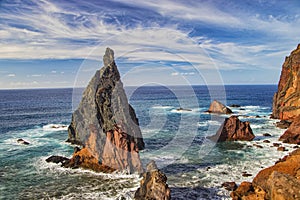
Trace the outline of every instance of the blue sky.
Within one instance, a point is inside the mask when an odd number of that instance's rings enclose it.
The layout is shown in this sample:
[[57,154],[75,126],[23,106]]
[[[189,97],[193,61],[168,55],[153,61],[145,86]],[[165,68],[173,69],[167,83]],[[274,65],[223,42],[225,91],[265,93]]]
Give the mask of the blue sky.
[[297,45],[300,41],[300,2],[296,0],[279,1],[265,0],[197,0],[152,0],[148,1],[118,0],[88,0],[84,1],[72,0],[0,0],[0,89],[9,88],[24,88],[85,86],[94,72],[102,66],[102,56],[107,46],[114,48],[117,63],[125,85],[142,85],[149,84],[172,85],[195,84],[277,84],[284,59]]

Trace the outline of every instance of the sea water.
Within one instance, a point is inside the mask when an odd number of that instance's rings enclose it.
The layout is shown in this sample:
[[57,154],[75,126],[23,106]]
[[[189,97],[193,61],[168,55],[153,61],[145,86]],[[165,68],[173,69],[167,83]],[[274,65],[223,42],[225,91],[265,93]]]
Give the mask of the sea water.
[[[279,143],[278,138],[285,130],[274,127],[277,120],[270,119],[273,93],[278,89],[275,85],[261,85],[259,86],[236,86],[214,87],[198,86],[188,87],[184,86],[168,87],[158,86],[130,87],[126,88],[129,100],[136,112],[145,142],[146,149],[140,152],[141,159],[144,165],[151,160],[155,160],[160,169],[167,175],[173,199],[229,199],[229,192],[220,186],[223,182],[232,181],[239,183],[243,181],[251,181],[262,168],[272,165],[276,161],[293,150],[293,145],[283,144],[289,151],[283,152],[277,151],[272,143]],[[65,169],[54,163],[48,163],[44,160],[51,155],[72,156],[74,146],[64,142],[67,138],[67,127],[71,120],[72,111],[76,108],[81,93],[72,89],[36,89],[32,90],[0,90],[0,199],[131,199],[139,185],[140,175],[112,174],[95,173],[87,170],[77,169]],[[211,101],[217,98],[228,105],[235,104],[242,106],[231,108],[242,121],[249,121],[256,137],[253,142],[228,142],[216,144],[205,138],[216,132],[227,115],[211,115],[206,112]],[[16,142],[20,137],[31,144],[23,145]],[[248,177],[242,177],[243,173],[252,174]],[[258,144],[264,148],[256,148],[253,144]],[[269,133],[272,137],[266,137],[263,133]],[[269,140],[270,143],[264,143],[263,140]]]

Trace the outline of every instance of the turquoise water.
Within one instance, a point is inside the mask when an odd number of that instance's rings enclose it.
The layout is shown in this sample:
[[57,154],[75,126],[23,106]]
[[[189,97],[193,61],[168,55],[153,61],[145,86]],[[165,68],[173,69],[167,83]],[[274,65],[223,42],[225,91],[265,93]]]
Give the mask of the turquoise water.
[[[135,109],[140,123],[146,147],[140,154],[144,165],[150,160],[155,160],[158,165],[167,175],[173,199],[227,199],[229,194],[220,185],[225,181],[235,181],[239,183],[244,180],[250,181],[261,168],[272,164],[288,152],[278,152],[272,145],[284,131],[274,127],[275,120],[268,118],[271,113],[272,98],[277,86],[269,85],[264,86],[226,86],[224,91],[221,87],[207,88],[203,86],[195,86],[191,89],[186,87],[154,87],[126,88],[130,102]],[[133,175],[115,174],[111,175],[92,172],[78,169],[74,170],[65,169],[55,164],[46,163],[45,159],[51,155],[71,156],[74,147],[64,142],[67,138],[67,130],[66,125],[70,124],[72,110],[80,96],[78,92],[73,96],[73,89],[43,89],[39,90],[0,90],[0,199],[116,199],[120,198],[131,199],[134,192],[139,184],[139,175]],[[210,115],[205,112],[214,98],[220,99],[228,105],[233,104],[240,104],[241,108],[232,108],[235,115],[240,115],[240,119],[249,121],[256,137],[254,141],[250,142],[225,143],[217,145],[206,139],[206,136],[214,134],[226,116]],[[21,145],[16,142],[19,137],[31,143],[29,145]],[[254,175],[249,177],[241,177],[243,171]],[[192,111],[177,111],[179,107],[190,109]],[[263,145],[263,149],[255,148],[253,144]],[[273,137],[264,137],[263,133],[270,133]],[[293,146],[284,144],[291,151]],[[266,139],[272,143],[262,143]]]

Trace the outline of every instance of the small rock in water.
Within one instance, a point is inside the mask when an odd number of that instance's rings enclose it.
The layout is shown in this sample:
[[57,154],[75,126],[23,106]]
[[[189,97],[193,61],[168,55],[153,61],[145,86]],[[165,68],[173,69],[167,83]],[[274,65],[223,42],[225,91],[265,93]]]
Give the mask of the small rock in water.
[[260,118],[260,116],[258,115],[254,116],[257,118]]
[[225,189],[229,191],[233,191],[237,189],[237,184],[234,182],[224,182],[224,184],[223,182],[221,186],[225,188]]
[[20,138],[21,139],[19,139],[16,141],[20,144],[26,145],[29,145],[30,143]]
[[275,147],[278,147],[282,145],[279,143],[273,143],[274,148]]
[[242,107],[240,105],[236,104],[231,104],[230,107]]
[[286,151],[286,148],[282,146],[281,146],[277,148],[277,151]]
[[68,158],[61,156],[51,156],[45,160],[47,161],[45,162],[52,162],[58,164],[58,163],[62,163],[62,164],[69,160]]
[[253,175],[246,172],[243,172],[242,176],[244,177],[248,177]]
[[300,147],[297,145],[292,147],[295,148],[295,149]]
[[270,141],[269,140],[265,140],[262,142],[266,143],[270,143]]
[[254,144],[252,145],[258,148],[263,148],[263,146],[256,144]]
[[267,137],[271,137],[272,135],[268,133],[264,133],[263,136]]
[[291,121],[287,120],[282,120],[278,122],[276,122],[276,127],[283,129],[287,129],[291,124]]

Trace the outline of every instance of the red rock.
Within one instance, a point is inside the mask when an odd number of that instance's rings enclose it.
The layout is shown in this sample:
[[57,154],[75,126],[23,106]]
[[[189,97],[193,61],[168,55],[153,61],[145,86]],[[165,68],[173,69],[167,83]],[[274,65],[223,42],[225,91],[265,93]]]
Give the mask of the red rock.
[[254,139],[255,137],[250,126],[250,124],[248,121],[244,122],[240,121],[237,116],[231,116],[230,118],[226,118],[225,120],[215,135],[213,136],[207,137],[210,139],[217,142],[230,141],[239,141],[237,140],[246,141],[250,141]]
[[286,151],[285,147],[281,146],[277,148],[277,151]]
[[284,64],[283,64],[280,78],[278,86],[278,91],[274,94],[273,101],[273,108],[272,117],[277,118],[284,120],[292,119],[299,115],[300,115],[300,77],[299,73],[300,69],[300,43],[295,50],[291,52],[290,56],[286,57]]
[[229,114],[233,113],[231,109],[227,108],[225,105],[220,102],[216,100],[214,100],[210,105],[209,110],[208,108],[208,112],[212,113],[225,114]]
[[225,189],[229,191],[233,191],[237,189],[237,186],[235,182],[224,182],[224,184],[223,182],[221,186],[225,188]]
[[290,126],[279,139],[279,140],[284,142],[285,143],[296,144],[300,144],[300,116],[299,116],[295,118],[294,119],[291,125]]
[[143,200],[147,199],[152,200],[170,200],[171,198],[171,193],[167,183],[167,178],[164,173],[161,172],[157,167],[154,161],[151,161],[147,166],[147,171],[143,174],[143,178],[140,183],[140,186],[135,193],[134,198],[136,200]]

